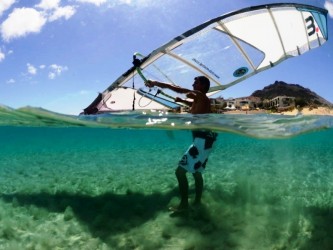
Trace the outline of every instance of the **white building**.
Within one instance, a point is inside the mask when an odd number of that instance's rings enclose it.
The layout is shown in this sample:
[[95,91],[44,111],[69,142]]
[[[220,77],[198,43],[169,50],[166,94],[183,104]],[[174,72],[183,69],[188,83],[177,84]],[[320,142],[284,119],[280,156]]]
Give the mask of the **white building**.
[[231,98],[224,100],[226,101],[226,105],[225,109],[232,110],[236,110],[236,100],[237,99]]
[[295,97],[283,96],[277,96],[269,101],[269,107],[272,108],[277,108],[279,112],[280,111],[295,107]]

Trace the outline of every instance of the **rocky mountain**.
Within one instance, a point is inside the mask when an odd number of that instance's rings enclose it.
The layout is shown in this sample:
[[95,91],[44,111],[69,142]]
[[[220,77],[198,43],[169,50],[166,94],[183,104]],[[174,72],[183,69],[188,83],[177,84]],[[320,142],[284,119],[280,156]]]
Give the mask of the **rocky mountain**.
[[278,96],[284,96],[295,97],[296,104],[302,106],[328,106],[332,107],[333,104],[323,98],[314,92],[307,88],[305,88],[297,84],[289,84],[282,81],[276,81],[275,83],[267,86],[263,90],[258,90],[252,93],[252,96],[258,97],[262,100],[274,98]]

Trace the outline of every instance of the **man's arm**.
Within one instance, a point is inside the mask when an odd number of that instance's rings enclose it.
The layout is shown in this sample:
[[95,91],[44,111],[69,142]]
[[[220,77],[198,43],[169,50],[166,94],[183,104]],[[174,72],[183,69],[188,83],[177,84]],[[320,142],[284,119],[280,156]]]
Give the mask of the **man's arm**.
[[166,83],[155,81],[149,80],[145,83],[147,87],[152,87],[156,86],[162,88],[167,88],[173,91],[178,93],[185,94],[191,92],[191,90],[184,88],[178,87],[180,86],[173,85]]
[[193,103],[193,102],[182,99],[183,98],[176,97],[175,100],[175,102],[179,102],[183,103],[188,106],[191,107]]

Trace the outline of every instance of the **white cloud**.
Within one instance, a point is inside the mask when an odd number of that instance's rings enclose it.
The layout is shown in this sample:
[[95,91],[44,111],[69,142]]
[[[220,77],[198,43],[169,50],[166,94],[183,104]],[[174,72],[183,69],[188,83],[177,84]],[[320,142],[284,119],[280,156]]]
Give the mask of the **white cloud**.
[[76,11],[74,7],[72,6],[66,6],[64,7],[60,7],[56,8],[54,12],[51,14],[48,20],[50,21],[54,21],[59,19],[63,17],[64,18],[67,20],[72,16],[74,15]]
[[41,69],[43,69],[47,66],[43,65],[40,65],[39,68]]
[[9,16],[1,25],[1,32],[2,36],[5,41],[9,41],[14,38],[18,38],[19,37],[24,36],[30,33],[38,33],[46,23],[46,19],[41,13],[36,10],[32,8],[15,8],[13,12]]
[[49,79],[53,80],[54,78],[55,80],[56,74],[52,72],[49,72],[49,76],[48,74]]
[[0,62],[4,60],[5,59],[5,55],[1,50],[0,48]]
[[0,3],[0,17],[3,13],[3,12],[10,8],[15,2],[15,0],[1,0]]
[[99,6],[103,4],[107,3],[107,0],[76,0],[77,2],[82,3],[89,3],[93,4],[97,6]]
[[160,3],[159,1],[153,0],[115,0],[113,1],[109,1],[108,3],[108,7],[111,8],[112,8],[119,5],[126,5],[137,8],[145,8],[150,6],[150,7],[155,5],[159,5]]
[[75,14],[76,10],[74,6],[70,6],[70,5],[62,7],[58,5],[60,5],[60,0],[42,0],[39,5],[35,5],[35,7],[43,9],[46,16],[47,14],[48,18],[48,21],[52,22],[53,21],[57,20],[63,17],[64,18],[67,20],[72,16]]
[[54,79],[56,78],[54,77],[60,76],[62,73],[63,72],[68,70],[68,67],[66,66],[62,66],[55,64],[53,64],[49,66],[50,70],[49,74],[48,75],[49,79],[53,80]]
[[79,95],[86,95],[90,94],[90,91],[86,90],[81,90],[80,92],[79,90]]
[[324,7],[327,9],[330,17],[333,18],[333,2],[332,0],[330,1],[326,0],[325,3]]
[[28,73],[32,75],[36,75],[37,73],[37,71],[36,66],[35,68],[32,64],[28,63],[27,64],[27,69]]
[[15,82],[15,80],[13,79],[9,79],[7,82],[7,84],[14,84]]
[[38,5],[34,5],[37,7],[45,10],[55,9],[58,8],[60,1],[61,0],[42,0]]

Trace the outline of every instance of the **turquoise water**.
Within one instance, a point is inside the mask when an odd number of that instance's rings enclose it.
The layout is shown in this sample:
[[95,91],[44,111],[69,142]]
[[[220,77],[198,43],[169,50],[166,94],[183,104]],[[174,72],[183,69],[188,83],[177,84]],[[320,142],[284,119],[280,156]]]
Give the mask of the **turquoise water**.
[[[290,117],[278,115],[214,115],[198,116],[148,113],[106,115],[83,117],[64,116],[37,109],[14,110],[0,107],[0,249],[333,249],[333,229],[331,225],[333,217],[333,116],[304,116]],[[173,218],[169,216],[168,206],[179,203],[174,171],[180,158],[191,142],[191,128],[211,128],[219,134],[204,175],[205,185],[202,208],[191,210],[187,216]],[[189,175],[190,187],[193,192],[193,181]]]

